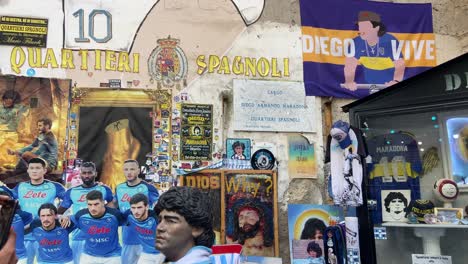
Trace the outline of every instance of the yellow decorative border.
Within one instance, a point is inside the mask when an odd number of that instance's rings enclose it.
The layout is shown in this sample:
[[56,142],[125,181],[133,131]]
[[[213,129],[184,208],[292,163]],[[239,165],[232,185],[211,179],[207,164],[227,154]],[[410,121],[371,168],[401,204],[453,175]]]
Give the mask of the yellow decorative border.
[[[76,133],[75,145],[76,149],[73,150],[69,144],[68,151],[77,151],[77,148],[79,144],[79,113],[80,107],[98,107],[102,106],[115,107],[140,107],[145,106],[152,107],[154,114],[155,114],[160,110],[162,105],[166,109],[171,109],[172,101],[171,91],[158,89],[147,89],[121,88],[117,89],[101,88],[80,88],[74,87],[72,89],[71,112],[76,114],[76,122],[75,135]],[[171,138],[168,138],[169,142],[168,155],[170,158],[172,154],[172,142]],[[152,140],[152,151],[154,154],[154,140]],[[72,136],[70,132],[68,136],[69,143]],[[171,160],[169,157],[168,164],[171,168]],[[171,123],[171,113],[168,118]],[[168,134],[172,134],[171,128]],[[153,139],[154,130],[152,135],[150,135]]]

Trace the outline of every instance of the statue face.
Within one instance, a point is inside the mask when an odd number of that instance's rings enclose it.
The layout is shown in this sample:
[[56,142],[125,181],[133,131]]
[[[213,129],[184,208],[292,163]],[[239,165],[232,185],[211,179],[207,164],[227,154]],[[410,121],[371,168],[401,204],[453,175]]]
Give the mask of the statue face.
[[191,248],[194,244],[194,238],[199,236],[203,230],[198,228],[194,228],[188,224],[185,218],[181,215],[173,211],[169,211],[165,209],[158,215],[159,221],[158,225],[156,229],[156,238],[155,245],[156,249],[160,250],[166,257],[171,256],[177,256],[181,248]]

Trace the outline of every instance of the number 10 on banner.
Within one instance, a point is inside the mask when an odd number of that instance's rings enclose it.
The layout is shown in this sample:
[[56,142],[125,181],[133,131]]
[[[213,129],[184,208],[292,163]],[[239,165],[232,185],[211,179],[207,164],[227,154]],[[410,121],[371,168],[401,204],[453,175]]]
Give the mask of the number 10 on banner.
[[[85,37],[85,12],[82,8],[73,13],[73,16],[79,18],[79,37],[74,39],[77,42],[90,42],[90,37],[94,41],[98,43],[105,43],[109,41],[112,37],[112,15],[108,11],[104,10],[94,9],[89,13],[88,18],[88,34],[89,38]],[[95,22],[96,16],[100,16],[98,15],[104,16],[106,21],[105,20],[106,26],[106,32],[104,37],[96,37],[95,32]]]

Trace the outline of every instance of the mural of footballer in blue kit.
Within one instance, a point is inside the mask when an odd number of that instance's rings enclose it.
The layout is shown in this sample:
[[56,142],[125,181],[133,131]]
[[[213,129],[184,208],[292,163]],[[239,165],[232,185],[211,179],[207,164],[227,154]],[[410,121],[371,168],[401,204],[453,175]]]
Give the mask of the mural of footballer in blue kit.
[[[119,210],[105,206],[105,202],[102,192],[97,190],[93,190],[86,194],[87,205],[87,209],[83,209],[77,212],[71,218],[73,225],[81,230],[85,236],[85,245],[80,260],[81,264],[114,264],[129,263],[121,261],[121,247],[119,241],[118,227],[125,223],[125,217],[121,214]],[[65,223],[61,226],[67,226]],[[69,222],[68,220],[63,222]]]
[[[82,184],[68,189],[64,195],[63,200],[58,209],[58,214],[63,214],[67,209],[71,208],[71,213],[76,213],[81,210],[87,208],[87,204],[86,195],[93,190],[97,190],[102,193],[107,207],[113,207],[113,194],[109,187],[96,183],[97,172],[96,171],[96,165],[92,162],[85,162],[81,164],[80,173]],[[74,264],[80,264],[80,258],[84,248],[85,242],[85,236],[80,229],[75,229],[71,235],[70,245],[73,252]]]
[[62,228],[57,217],[57,209],[52,203],[46,203],[41,205],[38,211],[39,218],[37,218],[31,223],[30,227],[25,230],[26,233],[31,233],[34,238],[38,241],[38,245],[37,264],[73,264],[73,257],[72,250],[69,243],[69,233],[74,230],[76,226],[70,226],[66,228]]
[[[122,214],[132,207],[130,203],[131,197],[138,193],[142,193],[148,197],[150,208],[157,202],[159,195],[158,190],[153,186],[143,181],[139,178],[140,168],[138,161],[132,159],[124,161],[123,167],[123,172],[127,181],[116,186],[115,195],[115,203]],[[138,240],[136,239],[137,235],[133,229],[129,228],[129,226],[122,226],[122,240],[123,244],[122,249],[122,263],[136,264],[142,252],[142,247]]]
[[[13,197],[18,200],[19,204],[24,211],[31,213],[34,217],[38,217],[38,210],[43,203],[53,203],[57,199],[62,200],[65,193],[65,188],[60,184],[56,182],[52,182],[44,179],[45,175],[47,172],[47,162],[40,158],[33,158],[29,160],[27,172],[31,181],[27,182],[20,182],[12,191]],[[33,264],[35,256],[37,255],[38,243],[31,233],[24,236],[28,264]]]
[[124,215],[127,219],[127,226],[135,231],[136,235],[133,239],[138,241],[142,247],[142,251],[138,259],[137,264],[151,264],[159,261],[165,258],[159,251],[155,249],[155,243],[156,235],[155,233],[158,222],[158,217],[153,210],[149,210],[149,200],[147,196],[141,193],[137,193],[131,197],[130,202],[131,207]]
[[381,22],[381,18],[379,14],[369,11],[361,11],[358,15],[357,25],[358,25],[359,36],[354,39],[355,53],[354,57],[347,57],[345,61],[344,71],[345,83],[341,86],[354,92],[358,88],[362,88],[355,81],[357,68],[361,64],[365,81],[370,85],[379,85],[386,87],[393,85],[403,80],[405,69],[405,63],[401,55],[394,58],[392,46],[392,41],[396,51],[399,42],[393,35],[386,33],[386,26]]

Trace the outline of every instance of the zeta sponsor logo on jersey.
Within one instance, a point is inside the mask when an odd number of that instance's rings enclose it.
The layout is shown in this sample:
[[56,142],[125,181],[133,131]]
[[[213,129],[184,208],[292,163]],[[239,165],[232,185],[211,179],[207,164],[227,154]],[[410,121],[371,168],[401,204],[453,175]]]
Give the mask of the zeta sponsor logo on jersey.
[[46,238],[42,239],[41,239],[39,243],[40,243],[41,246],[54,246],[62,244],[63,241],[59,239],[56,239],[50,240]]
[[23,195],[23,198],[29,199],[34,198],[45,198],[47,197],[47,193],[45,192],[40,191],[36,192],[31,190],[29,191],[27,191],[26,194]]
[[111,229],[104,226],[103,227],[99,227],[94,225],[95,226],[91,226],[88,230],[88,234],[92,235],[99,234],[109,234],[111,230]]

